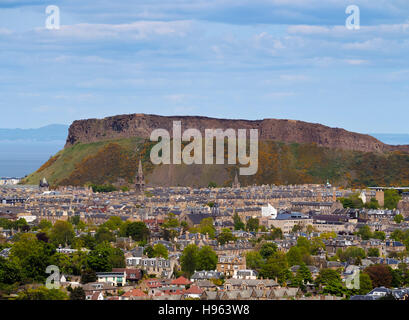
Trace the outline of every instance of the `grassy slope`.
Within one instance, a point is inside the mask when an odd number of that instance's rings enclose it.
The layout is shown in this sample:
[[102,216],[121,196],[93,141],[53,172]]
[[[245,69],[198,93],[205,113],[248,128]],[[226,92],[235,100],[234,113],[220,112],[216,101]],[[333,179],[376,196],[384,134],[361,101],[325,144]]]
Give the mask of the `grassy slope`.
[[[132,184],[135,175],[139,155],[142,159],[146,181],[152,185],[192,186],[196,187],[207,186],[211,180],[222,186],[231,184],[235,171],[241,166],[215,165],[176,165],[154,166],[150,163],[149,157],[150,149],[154,144],[137,138],[132,138],[77,145],[63,150],[36,172],[30,175],[23,183],[36,185],[41,178],[46,177],[51,185],[83,185],[87,183],[116,183],[120,177],[126,183]],[[259,150],[259,170],[255,176],[241,176],[240,180],[243,185],[256,184],[287,184],[310,183],[324,183],[328,178],[333,184],[346,186],[409,185],[409,155],[396,152],[388,154],[378,154],[336,150],[319,147],[315,145],[286,144],[271,141],[260,141]]]
[[37,185],[40,179],[46,177],[49,183],[52,185],[58,184],[58,182],[70,176],[70,173],[74,171],[76,165],[80,164],[85,158],[94,155],[105,147],[111,143],[115,143],[128,150],[135,150],[141,140],[138,138],[131,138],[129,139],[124,139],[96,142],[97,143],[83,144],[79,143],[71,147],[59,151],[54,157],[59,157],[51,165],[41,170],[41,168],[27,177],[23,182],[24,184],[33,185]]

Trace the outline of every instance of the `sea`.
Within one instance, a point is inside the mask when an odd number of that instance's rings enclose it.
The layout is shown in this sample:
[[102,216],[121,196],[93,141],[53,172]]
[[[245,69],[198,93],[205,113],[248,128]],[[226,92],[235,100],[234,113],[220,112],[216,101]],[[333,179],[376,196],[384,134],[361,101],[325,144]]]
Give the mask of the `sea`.
[[[15,141],[5,140],[0,140],[0,178],[22,178],[35,171],[51,157],[64,148],[65,142],[64,140],[47,141],[13,140]],[[405,144],[409,144],[409,134],[369,134],[385,143],[394,145]]]
[[0,178],[21,178],[35,171],[51,157],[64,147],[66,141],[34,141],[22,140],[12,141],[2,140],[0,143]]

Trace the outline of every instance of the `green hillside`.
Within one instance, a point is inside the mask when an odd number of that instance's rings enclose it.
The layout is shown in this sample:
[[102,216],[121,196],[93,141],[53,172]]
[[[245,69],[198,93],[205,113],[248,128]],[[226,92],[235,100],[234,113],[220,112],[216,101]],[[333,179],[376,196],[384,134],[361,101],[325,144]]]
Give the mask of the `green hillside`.
[[[230,186],[235,173],[239,166],[225,165],[170,165],[154,166],[150,161],[150,149],[155,143],[137,138],[132,138],[85,144],[80,143],[59,152],[40,168],[24,180],[24,184],[36,184],[45,176],[52,186],[65,185],[107,184],[130,185],[134,182],[138,160],[141,156],[147,184],[153,185],[170,186],[207,186],[212,180],[220,186]],[[240,176],[241,185],[260,184],[280,184],[325,183],[328,178],[333,184],[340,186],[371,186],[380,185],[387,186],[391,185],[409,186],[409,154],[395,152],[386,154],[376,153],[367,153],[329,149],[312,145],[288,144],[270,141],[260,141],[259,150],[259,170],[255,176]]]

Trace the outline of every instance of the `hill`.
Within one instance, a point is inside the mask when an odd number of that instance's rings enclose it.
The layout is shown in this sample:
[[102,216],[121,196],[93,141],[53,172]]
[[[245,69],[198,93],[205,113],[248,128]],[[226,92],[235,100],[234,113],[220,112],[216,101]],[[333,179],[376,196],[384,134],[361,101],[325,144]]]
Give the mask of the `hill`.
[[[37,184],[42,177],[46,177],[52,186],[64,185],[111,184],[132,186],[136,173],[137,163],[141,158],[147,184],[154,186],[182,186],[203,187],[214,181],[220,186],[230,186],[238,166],[230,165],[168,165],[154,166],[150,161],[150,151],[155,143],[147,140],[144,126],[132,128],[119,121],[115,127],[112,118],[106,122],[99,120],[76,122],[70,128],[66,147],[51,158],[40,168],[25,179],[24,184]],[[263,184],[325,183],[328,178],[334,185],[344,186],[409,185],[409,154],[386,145],[373,138],[366,136],[351,149],[324,146],[322,145],[335,143],[321,136],[316,138],[323,143],[303,143],[273,140],[265,138],[268,134],[262,131],[259,146],[259,170],[255,176],[240,176],[241,185]],[[378,147],[369,152],[357,150],[357,146],[372,150],[373,144]],[[360,137],[362,135],[350,133],[344,130],[343,135]],[[128,137],[117,137],[125,134],[130,136],[133,131],[136,136]],[[227,120],[229,125],[234,125],[233,120]],[[309,140],[300,134],[300,139]],[[156,123],[157,128],[164,123]],[[220,124],[216,118],[215,126]],[[169,122],[175,117],[169,117]],[[364,145],[362,141],[369,142]],[[246,125],[246,121],[240,124]]]

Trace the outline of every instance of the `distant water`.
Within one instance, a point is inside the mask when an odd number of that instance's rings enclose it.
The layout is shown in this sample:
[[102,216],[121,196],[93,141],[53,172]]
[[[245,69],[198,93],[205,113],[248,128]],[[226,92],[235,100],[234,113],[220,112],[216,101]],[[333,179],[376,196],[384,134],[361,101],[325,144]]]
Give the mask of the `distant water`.
[[409,144],[409,134],[385,134],[380,133],[376,134],[369,134],[384,143],[392,145],[404,145]]
[[20,178],[35,171],[51,157],[64,147],[66,141],[49,141],[45,142],[37,141],[30,141],[24,140],[12,141],[0,140],[0,177],[16,177]]

